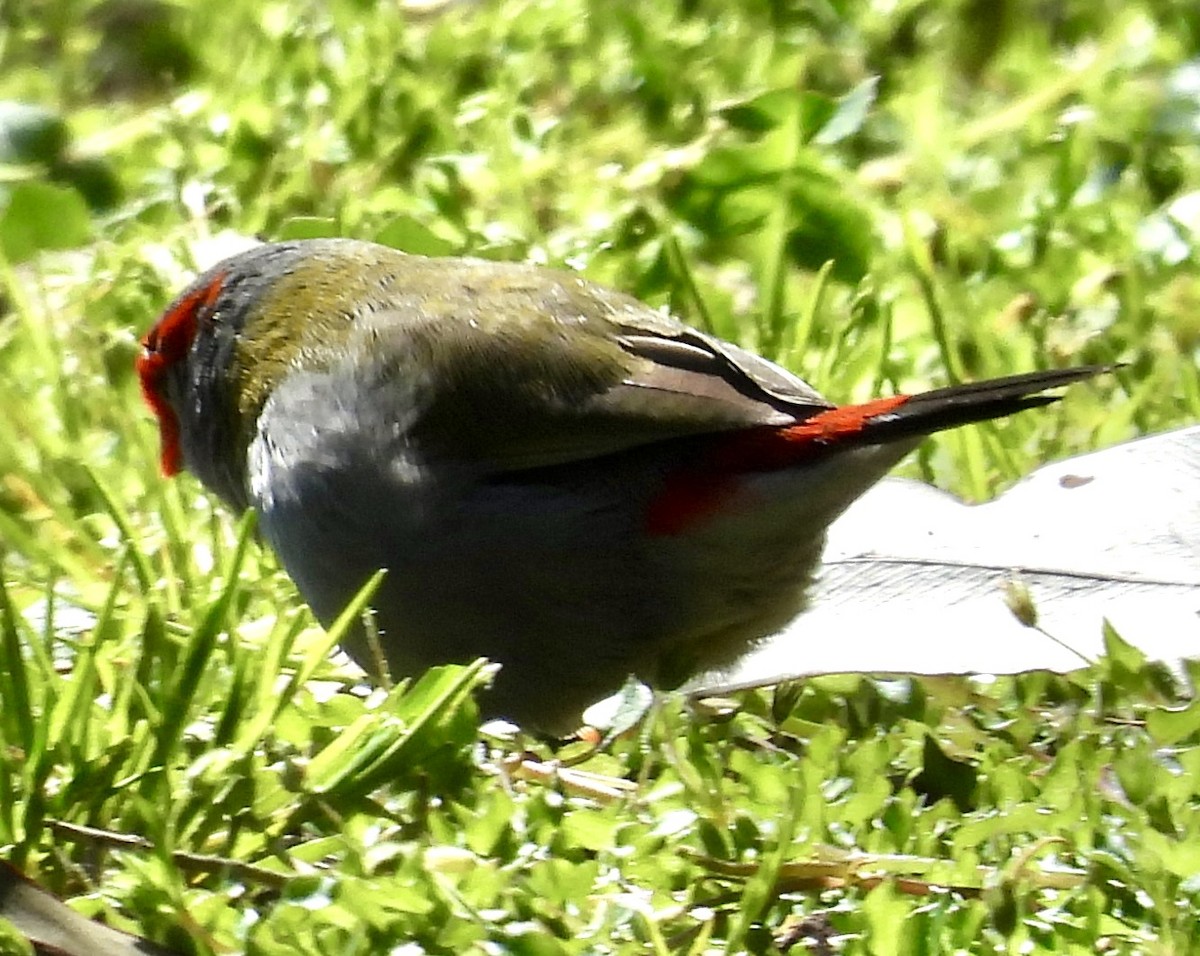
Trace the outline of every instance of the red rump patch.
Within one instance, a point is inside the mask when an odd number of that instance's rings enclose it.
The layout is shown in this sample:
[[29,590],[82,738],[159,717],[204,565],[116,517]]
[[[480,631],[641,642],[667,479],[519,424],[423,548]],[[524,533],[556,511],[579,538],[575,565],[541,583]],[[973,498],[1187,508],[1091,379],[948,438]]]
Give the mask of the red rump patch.
[[134,362],[144,399],[158,420],[160,431],[162,473],[169,477],[179,472],[182,466],[179,421],[165,394],[165,380],[169,368],[186,358],[196,334],[199,313],[214,308],[224,281],[224,274],[218,274],[211,282],[188,293],[148,331],[141,341],[142,351]]
[[873,419],[892,411],[909,400],[910,396],[898,395],[861,404],[832,408],[793,425],[760,427],[722,435],[701,459],[667,475],[662,489],[649,505],[644,520],[648,534],[668,536],[682,533],[715,513],[737,490],[739,477],[744,474],[785,469],[819,456],[842,442],[860,435]]

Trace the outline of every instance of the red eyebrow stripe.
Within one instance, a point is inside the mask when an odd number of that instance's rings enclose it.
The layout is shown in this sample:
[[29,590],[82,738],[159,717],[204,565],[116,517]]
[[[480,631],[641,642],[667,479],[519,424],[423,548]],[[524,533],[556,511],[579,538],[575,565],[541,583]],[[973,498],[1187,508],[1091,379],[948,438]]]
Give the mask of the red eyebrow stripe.
[[153,354],[161,354],[167,362],[183,357],[195,337],[197,314],[202,307],[211,310],[215,305],[224,284],[225,274],[220,272],[208,284],[192,291],[182,298],[143,338],[142,345]]
[[197,288],[185,296],[147,332],[141,341],[143,349],[134,362],[143,398],[159,422],[161,446],[161,470],[167,478],[178,473],[182,466],[179,422],[162,389],[168,368],[186,357],[197,332],[198,313],[201,309],[212,310],[223,288],[225,274],[219,272],[207,285]]

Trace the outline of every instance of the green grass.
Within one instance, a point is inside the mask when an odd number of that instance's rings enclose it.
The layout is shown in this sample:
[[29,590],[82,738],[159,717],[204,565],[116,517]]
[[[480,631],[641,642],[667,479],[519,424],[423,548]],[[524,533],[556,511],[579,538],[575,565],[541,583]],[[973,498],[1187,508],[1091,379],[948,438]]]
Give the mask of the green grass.
[[837,399],[1076,362],[1127,362],[1112,379],[1076,389],[1056,408],[937,438],[906,469],[973,499],[1049,460],[1197,419],[1200,303],[1195,201],[1200,184],[1200,15],[1190,1],[801,3],[466,2],[407,17],[396,4],[32,0],[0,8],[0,99],[37,109],[0,108],[0,837],[2,853],[81,910],[191,952],[376,953],[774,952],[908,953],[1186,953],[1200,949],[1200,704],[1111,635],[1109,656],[1080,674],[980,681],[822,678],[694,711],[670,700],[633,734],[601,746],[557,778],[512,756],[512,741],[478,737],[470,692],[481,672],[451,669],[385,694],[328,661],[328,645],[271,556],[188,477],[165,483],[156,473],[156,436],[132,377],[138,337],[224,234],[376,236],[410,250],[567,264],[775,357]]

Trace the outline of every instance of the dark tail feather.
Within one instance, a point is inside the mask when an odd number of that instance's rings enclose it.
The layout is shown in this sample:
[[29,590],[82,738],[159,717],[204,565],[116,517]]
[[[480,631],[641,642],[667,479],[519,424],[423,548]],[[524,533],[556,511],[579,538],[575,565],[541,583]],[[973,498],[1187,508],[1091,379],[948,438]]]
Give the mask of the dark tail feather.
[[[1042,393],[1114,370],[1118,366],[1096,365],[1059,370],[1027,373],[933,390],[911,396],[900,395],[859,404],[829,408],[793,425],[755,427],[714,436],[706,457],[669,474],[662,492],[651,502],[646,515],[646,528],[652,535],[676,535],[714,512],[742,474],[785,469],[835,455],[840,449],[910,440],[945,429],[1004,416],[1055,402],[1059,397]],[[849,472],[836,508],[830,508],[825,518],[831,519],[875,481],[904,453],[902,448],[893,456],[876,456],[874,462],[858,463],[859,473]]]
[[1112,371],[1117,365],[1091,365],[1065,369],[1034,372],[941,388],[913,395],[902,404],[865,420],[862,435],[882,442],[929,434],[946,429],[1005,416],[1058,401],[1060,396],[1041,393]]

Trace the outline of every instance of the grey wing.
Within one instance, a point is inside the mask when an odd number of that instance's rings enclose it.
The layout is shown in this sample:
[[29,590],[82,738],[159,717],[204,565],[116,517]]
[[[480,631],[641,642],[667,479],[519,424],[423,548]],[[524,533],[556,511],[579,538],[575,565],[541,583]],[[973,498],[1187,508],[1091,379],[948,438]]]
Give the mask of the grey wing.
[[398,340],[377,351],[407,365],[409,372],[390,370],[400,379],[419,378],[425,385],[413,437],[443,454],[486,461],[496,470],[519,470],[577,461],[676,438],[754,427],[792,424],[832,406],[797,376],[758,356],[693,329],[633,299],[567,274],[487,263],[480,266],[492,281],[474,303],[455,302],[453,312],[401,310],[396,316],[378,312],[370,321],[380,336],[398,335]]

